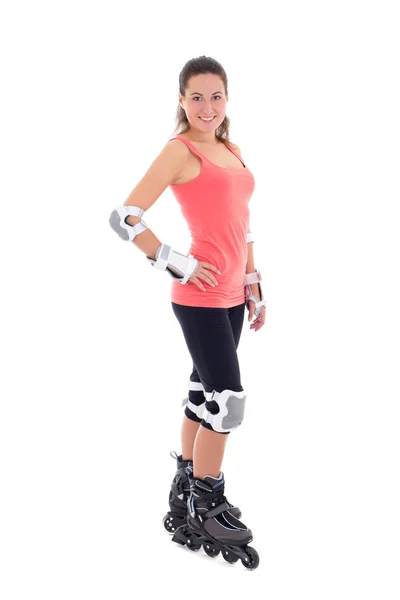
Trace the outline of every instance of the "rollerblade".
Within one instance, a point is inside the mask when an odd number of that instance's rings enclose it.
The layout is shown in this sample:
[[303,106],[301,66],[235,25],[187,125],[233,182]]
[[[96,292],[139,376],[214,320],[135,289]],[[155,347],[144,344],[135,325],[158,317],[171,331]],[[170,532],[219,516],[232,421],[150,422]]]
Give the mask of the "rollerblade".
[[181,525],[174,533],[172,540],[197,552],[202,545],[206,554],[211,557],[215,557],[221,552],[224,559],[229,563],[236,563],[240,558],[243,566],[253,571],[259,564],[259,556],[255,549],[247,545],[254,539],[252,533],[233,513],[224,495],[224,476],[221,471],[218,478],[208,475],[201,479],[190,476],[190,493],[188,501],[188,513],[186,525]]
[[170,455],[177,460],[177,469],[171,485],[169,496],[169,501],[170,509],[163,519],[164,527],[168,533],[172,534],[182,525],[186,523],[187,513],[187,499],[189,495],[190,489],[188,474],[193,472],[193,463],[191,460],[185,461],[182,460],[182,455],[178,456],[176,452],[171,451]]
[[[181,525],[186,525],[188,512],[187,507],[187,502],[190,492],[190,482],[189,477],[193,472],[193,463],[191,460],[185,461],[182,460],[182,455],[178,456],[175,451],[171,451],[170,455],[177,460],[177,469],[171,485],[171,489],[169,495],[169,501],[170,509],[163,519],[163,525],[167,532],[172,535]],[[233,515],[237,518],[241,518],[241,512],[239,508],[227,503]]]

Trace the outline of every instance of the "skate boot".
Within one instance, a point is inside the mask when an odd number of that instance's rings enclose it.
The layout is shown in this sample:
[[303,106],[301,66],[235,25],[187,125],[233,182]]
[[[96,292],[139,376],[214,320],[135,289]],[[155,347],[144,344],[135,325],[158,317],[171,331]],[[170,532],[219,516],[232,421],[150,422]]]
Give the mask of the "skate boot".
[[193,472],[193,463],[191,460],[185,461],[182,460],[182,455],[178,456],[175,451],[169,453],[177,462],[177,469],[171,485],[169,496],[169,503],[170,509],[163,519],[163,523],[165,528],[168,533],[173,534],[177,528],[186,523],[187,513],[187,501],[190,490],[188,475]]
[[[172,534],[182,525],[187,524],[187,502],[190,492],[190,483],[189,478],[193,473],[193,463],[191,460],[185,461],[182,460],[182,455],[178,456],[175,451],[171,451],[170,455],[177,460],[177,469],[171,485],[169,496],[169,501],[170,509],[163,519],[163,523],[164,527],[168,533]],[[238,507],[234,507],[228,503],[231,512],[237,518],[241,518],[241,512]]]
[[259,556],[255,549],[247,545],[252,541],[253,537],[251,530],[234,516],[224,495],[224,476],[221,471],[218,478],[207,475],[202,479],[190,476],[190,493],[188,501],[188,509],[187,524],[179,527],[175,532],[172,541],[176,542],[196,551],[202,546],[206,554],[211,557],[215,557],[221,552],[224,559],[230,563],[236,563],[239,559],[246,568],[253,570],[259,566]]

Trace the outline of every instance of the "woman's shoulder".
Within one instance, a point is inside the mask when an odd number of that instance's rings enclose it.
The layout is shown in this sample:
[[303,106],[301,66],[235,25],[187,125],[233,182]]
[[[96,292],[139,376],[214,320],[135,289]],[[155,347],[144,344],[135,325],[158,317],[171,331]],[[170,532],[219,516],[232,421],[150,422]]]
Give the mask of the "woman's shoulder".
[[240,154],[241,154],[241,150],[240,150],[239,146],[230,141],[228,142],[226,142],[234,151]]

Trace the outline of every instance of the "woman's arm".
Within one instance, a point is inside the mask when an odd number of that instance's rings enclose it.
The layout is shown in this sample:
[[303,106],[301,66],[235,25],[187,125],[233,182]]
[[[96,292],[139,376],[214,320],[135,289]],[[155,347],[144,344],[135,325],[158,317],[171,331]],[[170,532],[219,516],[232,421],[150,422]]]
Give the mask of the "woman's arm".
[[[256,271],[254,261],[254,251],[253,247],[254,243],[252,242],[248,242],[247,245],[248,252],[247,257],[246,269],[246,273],[253,273]],[[252,294],[259,300],[261,300],[258,284],[259,283],[251,284]]]
[[[162,194],[170,184],[174,182],[177,176],[185,165],[187,160],[187,149],[182,143],[176,140],[172,140],[167,142],[162,150],[150,166],[145,174],[132,191],[124,203],[125,206],[135,206],[146,211],[151,207]],[[135,246],[149,257],[155,260],[157,249],[161,246],[161,242],[149,227],[131,241]],[[133,215],[127,217],[126,221],[128,225],[134,226],[141,222],[142,218]]]

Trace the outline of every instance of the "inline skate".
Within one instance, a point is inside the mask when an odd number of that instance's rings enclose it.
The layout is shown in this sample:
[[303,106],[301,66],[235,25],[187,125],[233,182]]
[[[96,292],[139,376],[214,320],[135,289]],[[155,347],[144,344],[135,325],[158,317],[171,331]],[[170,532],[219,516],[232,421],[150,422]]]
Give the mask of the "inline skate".
[[254,539],[252,533],[233,513],[224,495],[225,484],[224,475],[221,471],[218,478],[208,475],[201,479],[189,474],[190,489],[189,493],[187,523],[182,525],[175,531],[172,540],[195,551],[199,550],[202,545],[207,556],[216,557],[221,552],[224,559],[229,563],[235,563],[240,559],[244,567],[253,570],[259,566],[259,556],[255,549],[247,545]]
[[[187,507],[187,502],[190,492],[190,485],[189,476],[193,474],[193,463],[191,460],[185,461],[182,460],[182,455],[178,456],[175,451],[171,451],[170,455],[177,460],[177,469],[171,485],[169,496],[169,501],[170,509],[163,519],[163,525],[167,532],[172,535],[181,525],[186,525],[188,512]],[[242,516],[239,508],[227,503],[233,515],[238,519]]]

